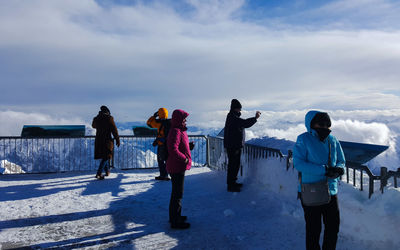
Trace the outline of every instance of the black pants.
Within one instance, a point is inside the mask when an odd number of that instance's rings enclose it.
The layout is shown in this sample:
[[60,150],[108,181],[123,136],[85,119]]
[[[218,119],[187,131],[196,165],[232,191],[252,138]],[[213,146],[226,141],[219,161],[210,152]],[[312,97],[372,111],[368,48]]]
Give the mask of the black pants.
[[185,172],[181,172],[183,173],[178,173],[170,174],[171,176],[172,189],[169,207],[169,217],[171,224],[180,222],[181,213],[182,207],[182,202],[184,187],[184,180]]
[[240,161],[241,155],[241,149],[239,148],[234,149],[232,148],[227,148],[228,162],[227,181],[228,186],[231,186],[235,184],[237,179],[237,177],[240,167],[241,159]]
[[167,177],[168,175],[167,171],[166,170],[166,153],[167,155],[166,147],[165,145],[161,145],[157,147],[157,159],[160,175],[162,177]]
[[321,216],[325,227],[324,232],[322,250],[332,250],[336,249],[336,244],[338,236],[340,221],[340,214],[339,212],[337,196],[331,196],[331,200],[328,204],[319,206],[306,206],[302,203],[306,225],[306,250],[320,250],[319,240],[321,231]]

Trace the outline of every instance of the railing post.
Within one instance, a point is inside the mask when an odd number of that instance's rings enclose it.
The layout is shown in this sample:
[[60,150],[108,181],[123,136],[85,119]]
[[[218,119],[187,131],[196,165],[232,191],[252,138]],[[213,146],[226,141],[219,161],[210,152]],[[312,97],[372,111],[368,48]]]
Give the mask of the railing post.
[[210,146],[209,137],[207,136],[205,137],[206,141],[206,161],[208,168],[210,165]]
[[385,167],[381,167],[381,172],[380,176],[381,184],[380,188],[382,193],[384,192],[384,188],[387,184],[387,178],[388,180],[387,173],[387,168]]
[[374,190],[374,180],[373,176],[369,176],[369,197],[370,199],[372,195]]
[[360,170],[361,173],[360,178],[360,190],[363,191],[363,171],[361,168],[361,172]]
[[349,168],[350,167],[346,166],[346,173],[347,183],[349,183]]

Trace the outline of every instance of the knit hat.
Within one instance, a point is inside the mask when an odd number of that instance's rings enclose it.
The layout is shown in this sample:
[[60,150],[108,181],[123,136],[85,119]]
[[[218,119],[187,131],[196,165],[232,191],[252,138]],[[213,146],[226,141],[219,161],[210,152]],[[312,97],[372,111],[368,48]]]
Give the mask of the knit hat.
[[160,108],[158,111],[158,115],[160,119],[167,119],[168,117],[168,110],[165,108]]
[[231,104],[231,108],[230,108],[231,110],[236,109],[241,109],[242,107],[241,103],[236,99],[232,99]]
[[110,111],[107,106],[104,105],[100,107],[100,110],[105,113],[109,113],[110,115]]
[[327,127],[331,127],[331,121],[329,115],[325,112],[320,112],[316,114],[312,120],[310,126],[312,128],[317,124],[326,125]]

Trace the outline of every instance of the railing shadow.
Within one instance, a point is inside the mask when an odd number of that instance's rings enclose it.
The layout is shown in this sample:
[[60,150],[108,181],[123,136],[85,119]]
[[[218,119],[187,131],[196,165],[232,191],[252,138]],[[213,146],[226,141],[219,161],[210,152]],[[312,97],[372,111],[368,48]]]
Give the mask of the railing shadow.
[[[0,221],[0,228],[5,229],[20,227],[44,226],[53,227],[51,224],[67,222],[72,222],[104,216],[110,216],[112,230],[108,232],[103,231],[97,234],[95,230],[91,232],[87,232],[87,235],[76,237],[73,235],[65,235],[71,239],[39,243],[27,246],[16,246],[19,247],[29,247],[34,249],[41,248],[65,248],[88,247],[100,244],[105,245],[109,244],[113,246],[130,244],[136,239],[151,234],[168,232],[169,225],[168,220],[168,208],[171,182],[158,182],[152,179],[154,178],[135,181],[130,181],[126,174],[118,173],[116,177],[110,178],[100,181],[94,179],[88,182],[85,189],[79,196],[97,196],[102,193],[106,192],[110,192],[113,197],[107,208],[80,212],[76,212],[43,216],[32,218],[24,218],[5,221]],[[31,196],[37,197],[49,195],[61,191],[75,190],[78,187],[67,187],[62,189],[46,190],[42,192],[38,191]],[[130,188],[136,185],[147,185],[148,189],[143,192],[137,192],[137,194],[129,194]],[[28,188],[37,188],[40,184],[28,186]],[[151,206],[152,199],[156,199],[154,206]],[[160,206],[160,203],[165,205]],[[161,203],[159,199],[163,200]]]
[[[72,189],[76,189],[84,187],[89,180],[85,177],[77,181],[73,180],[74,183],[79,185],[72,187],[56,187],[59,186],[64,186],[68,184],[68,182],[60,181],[47,182],[46,184],[40,183],[31,184],[27,185],[11,185],[3,187],[0,187],[0,191],[1,195],[0,198],[0,202],[7,201],[13,201],[34,198],[36,198],[53,194],[64,191],[68,191]],[[8,178],[6,178],[10,176],[4,176],[1,180],[9,182]],[[18,179],[21,180],[21,178]]]

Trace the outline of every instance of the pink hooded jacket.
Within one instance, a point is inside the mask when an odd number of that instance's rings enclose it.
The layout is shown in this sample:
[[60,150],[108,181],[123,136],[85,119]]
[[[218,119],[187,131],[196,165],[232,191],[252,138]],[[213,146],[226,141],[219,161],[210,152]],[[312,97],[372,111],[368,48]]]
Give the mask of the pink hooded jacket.
[[[183,121],[189,114],[183,110],[177,109],[172,113],[171,128],[167,137],[168,157],[166,165],[167,172],[171,174],[176,173],[181,173],[191,168],[191,154],[189,146],[189,141],[188,136],[186,132],[187,128],[183,125]],[[186,158],[188,158],[188,162],[185,163]]]

